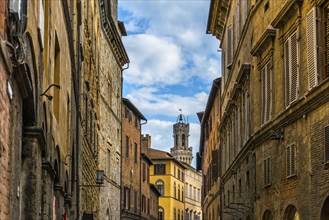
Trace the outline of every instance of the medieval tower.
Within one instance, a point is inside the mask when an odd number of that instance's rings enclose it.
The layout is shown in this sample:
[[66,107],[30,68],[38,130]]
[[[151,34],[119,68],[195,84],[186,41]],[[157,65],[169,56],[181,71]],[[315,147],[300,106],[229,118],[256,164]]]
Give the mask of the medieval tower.
[[173,126],[174,148],[173,146],[170,150],[171,154],[178,160],[181,162],[184,162],[190,165],[191,165],[192,159],[193,159],[192,152],[192,147],[189,147],[189,140],[188,142],[189,134],[189,123],[186,122],[185,117],[181,114],[177,117],[177,121]]

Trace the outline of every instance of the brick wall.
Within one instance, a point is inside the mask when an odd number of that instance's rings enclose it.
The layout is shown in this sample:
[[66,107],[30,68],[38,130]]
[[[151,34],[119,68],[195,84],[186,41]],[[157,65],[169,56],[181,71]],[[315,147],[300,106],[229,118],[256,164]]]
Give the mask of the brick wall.
[[[7,94],[7,82],[8,78],[7,71],[5,67],[4,60],[1,53],[0,55],[1,59],[0,60],[0,177],[1,181],[0,188],[0,219],[9,219],[9,194],[10,190],[9,185],[9,170],[10,148],[9,150],[10,144],[10,139],[9,135],[10,125],[10,111],[9,113],[10,102],[9,98]],[[4,9],[3,8],[4,1],[0,1],[0,10]],[[4,17],[3,11],[0,11],[0,21]]]

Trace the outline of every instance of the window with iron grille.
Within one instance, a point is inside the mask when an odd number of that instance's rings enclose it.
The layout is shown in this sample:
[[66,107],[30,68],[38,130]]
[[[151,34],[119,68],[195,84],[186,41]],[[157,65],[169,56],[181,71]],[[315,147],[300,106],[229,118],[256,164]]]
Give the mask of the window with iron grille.
[[299,81],[299,62],[298,58],[299,54],[298,47],[297,32],[295,32],[285,41],[284,46],[284,63],[285,85],[285,106],[287,107],[292,103],[296,101],[298,97]]
[[286,175],[288,178],[296,175],[296,146],[293,144],[286,148]]
[[266,158],[264,161],[264,185],[267,186],[271,184],[271,167],[270,158]]

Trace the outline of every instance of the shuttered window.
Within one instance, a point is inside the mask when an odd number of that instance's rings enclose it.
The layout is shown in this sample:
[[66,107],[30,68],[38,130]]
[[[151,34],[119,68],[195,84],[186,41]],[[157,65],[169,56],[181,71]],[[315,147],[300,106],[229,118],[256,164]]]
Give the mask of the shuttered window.
[[298,54],[297,35],[296,31],[288,38],[284,44],[284,59],[285,81],[285,103],[287,108],[291,103],[292,103],[297,100],[298,94],[298,87],[299,73]]
[[264,161],[264,185],[267,186],[271,184],[271,167],[270,158],[266,158]]
[[329,161],[329,126],[325,127],[325,140],[324,153],[324,157],[325,161]]
[[237,48],[239,42],[240,34],[240,4],[238,0],[236,3],[235,21],[235,48]]
[[234,50],[233,43],[233,26],[231,23],[227,28],[227,38],[226,43],[227,41],[227,58],[226,60],[227,64],[227,68],[228,67],[232,65],[233,57],[233,48]]
[[286,149],[286,175],[288,178],[293,176],[296,175],[296,147],[294,144],[289,146]]
[[325,68],[325,78],[329,77],[329,4],[327,4],[323,9],[323,17],[324,25],[323,23],[324,29],[324,40],[325,56],[324,60]]
[[318,47],[319,49],[317,34],[319,30],[318,31],[317,24],[317,10],[315,6],[307,15],[306,18],[306,29],[307,51],[307,61],[308,81],[308,85],[309,89],[311,89],[316,86],[318,85],[319,77],[319,54]]
[[263,96],[262,104],[263,112],[262,110],[263,115],[262,116],[263,120],[263,124],[268,123],[266,122],[270,121],[272,112],[272,84],[271,63],[270,61],[262,68],[261,72],[262,82],[262,98]]

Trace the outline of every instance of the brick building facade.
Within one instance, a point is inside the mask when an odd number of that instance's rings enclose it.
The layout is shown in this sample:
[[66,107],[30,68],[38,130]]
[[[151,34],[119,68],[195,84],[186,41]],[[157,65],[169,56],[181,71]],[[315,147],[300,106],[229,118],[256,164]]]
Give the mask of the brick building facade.
[[131,103],[129,99],[123,98],[122,101],[123,102],[122,109],[122,136],[124,141],[122,141],[122,170],[123,170],[121,179],[122,183],[121,194],[121,201],[122,219],[140,219],[142,214],[144,211],[141,201],[145,197],[141,195],[142,191],[141,183],[146,180],[146,165],[141,155],[141,127],[143,123],[145,123],[146,119],[140,111]]
[[221,124],[219,128],[221,143],[220,153],[222,193],[220,211],[221,219],[328,219],[329,195],[328,173],[329,125],[328,117],[329,101],[328,60],[328,2],[322,0],[308,1],[298,0],[284,1],[249,0],[245,1],[213,0],[210,7],[207,32],[216,36],[221,42],[222,54]]

